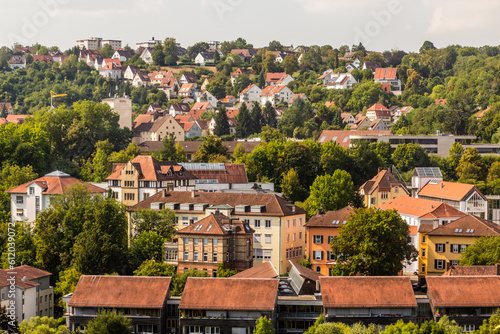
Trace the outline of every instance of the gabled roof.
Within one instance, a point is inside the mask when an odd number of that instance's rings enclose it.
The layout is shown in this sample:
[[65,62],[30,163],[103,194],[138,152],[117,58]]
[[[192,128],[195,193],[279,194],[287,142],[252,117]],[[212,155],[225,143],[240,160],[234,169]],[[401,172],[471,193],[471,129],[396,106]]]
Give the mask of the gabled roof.
[[292,104],[293,104],[294,101],[300,99],[306,101],[308,100],[307,96],[303,93],[299,93],[301,94],[293,94],[289,102],[287,103]]
[[366,67],[366,69],[371,69],[369,70],[375,71],[376,69],[381,67],[381,63],[380,62],[376,62],[366,61],[368,62],[364,62],[364,67]]
[[50,194],[48,195],[62,194],[66,193],[71,187],[77,184],[83,185],[87,186],[92,193],[106,193],[106,190],[63,173],[58,176],[51,176],[48,174],[42,177],[5,191],[6,193],[17,194],[27,194],[27,188],[34,183],[35,183],[43,189],[42,194]]
[[242,68],[237,68],[231,75],[231,76],[235,76],[242,75],[243,73],[241,69]]
[[[176,232],[179,236],[190,235],[190,234],[197,235],[230,235],[231,233],[242,234],[253,234],[254,230],[249,227],[249,225],[242,222],[238,220],[230,220],[230,218],[220,213],[216,213],[208,216],[198,221],[197,222],[179,230]],[[226,228],[230,225],[233,225],[233,232]]]
[[500,236],[500,226],[482,218],[470,214],[444,225],[442,225],[431,231],[426,234],[432,236],[458,236],[469,237],[492,236]]
[[188,113],[190,110],[189,104],[185,103],[174,103],[176,104],[172,104],[171,107],[173,109],[177,112],[186,113]]
[[187,72],[185,73],[181,76],[181,80],[183,77],[187,82],[188,83],[196,83],[196,79],[193,73]]
[[400,196],[385,203],[379,206],[379,209],[386,210],[391,210],[395,209],[399,213],[414,216],[420,218],[436,219],[439,218],[450,218],[465,217],[466,214],[445,203],[419,198]]
[[377,80],[396,80],[397,78],[397,68],[377,68],[375,71],[374,79]]
[[182,167],[183,166],[195,176],[199,179],[216,179],[219,184],[224,183],[229,183],[233,184],[237,183],[248,184],[247,172],[246,174],[245,164],[217,163],[181,163]]
[[276,270],[271,261],[266,261],[261,264],[250,268],[238,273],[235,275],[231,276],[231,278],[253,278],[268,279],[275,278],[279,277],[279,273]]
[[262,206],[266,208],[263,213],[239,213],[239,215],[274,216],[288,216],[305,214],[304,210],[293,205],[284,199],[275,194],[265,193],[226,193],[204,192],[195,192],[193,197],[193,192],[183,191],[160,191],[160,192],[137,204],[128,208],[129,211],[135,211],[141,209],[150,209],[152,203],[158,202],[163,203],[187,203],[200,204],[207,203],[213,206],[223,205],[227,204],[233,207],[239,205]]
[[304,226],[308,228],[312,227],[333,228],[338,228],[345,224],[348,219],[349,219],[350,215],[354,213],[354,208],[350,206],[346,207],[336,211],[319,212],[310,219]]
[[313,270],[303,266],[295,262],[296,261],[289,260],[289,262],[301,277],[306,278],[312,281],[317,281],[322,275]]
[[364,190],[364,194],[368,195],[372,194],[375,190],[384,191],[384,190],[389,191],[394,187],[398,187],[409,195],[409,193],[406,189],[404,185],[397,179],[387,170],[380,170],[378,174],[374,177],[368,181],[363,184],[360,188]]
[[268,73],[267,72],[265,81],[268,82],[277,82],[285,77],[286,77],[289,75],[287,74],[283,72],[284,73]]
[[275,279],[258,279],[236,278],[210,278],[188,277],[178,309],[227,310],[237,310],[270,311],[274,310],[277,300],[279,280]]
[[431,307],[434,311],[436,307],[500,307],[500,276],[426,276],[427,288],[427,294],[430,300]]
[[[139,173],[139,181],[153,181],[174,180],[197,179],[188,171],[184,170],[184,168],[176,163],[175,162],[167,161],[160,162],[151,156],[139,155],[129,162]],[[121,173],[128,163],[113,163],[113,169],[111,175],[106,178],[106,180],[121,180]],[[167,176],[168,170],[172,170],[172,176]],[[178,172],[182,170],[182,175]]]
[[414,294],[411,282],[410,277],[401,277],[397,276],[389,277],[370,277],[366,276],[346,277],[324,277],[319,277],[323,302],[323,306],[327,308],[379,308],[402,307],[416,307],[417,303]]
[[4,287],[10,285],[10,280],[8,281],[11,276],[10,272],[15,272],[15,286],[25,289],[37,286],[40,284],[32,281],[34,280],[52,275],[48,272],[28,265],[22,265],[11,269],[0,269],[0,287]]
[[179,93],[187,93],[191,91],[191,90],[195,88],[195,84],[193,83],[185,83],[187,84],[183,84],[179,90]]
[[376,103],[369,108],[367,109],[367,113],[370,112],[375,112],[375,113],[377,117],[390,117],[390,110],[388,109],[383,105],[379,103]]
[[484,199],[486,200],[485,196],[480,192],[478,188],[471,184],[459,183],[445,181],[441,181],[436,183],[432,182],[428,182],[418,193],[418,196],[433,197],[433,198],[446,199],[457,201],[465,200],[475,191]]
[[500,276],[500,264],[490,266],[462,266],[458,265],[454,266],[452,265],[449,270],[441,276]]
[[171,277],[153,277],[131,276],[114,276],[85,275],[81,276],[68,305],[72,307],[94,307],[117,308],[162,308],[169,296],[169,292]]

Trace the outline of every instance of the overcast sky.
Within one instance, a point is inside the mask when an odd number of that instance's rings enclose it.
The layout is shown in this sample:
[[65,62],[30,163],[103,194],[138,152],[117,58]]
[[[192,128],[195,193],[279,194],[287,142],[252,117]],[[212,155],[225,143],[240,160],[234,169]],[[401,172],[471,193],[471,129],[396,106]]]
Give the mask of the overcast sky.
[[222,41],[243,37],[256,47],[268,45],[269,41],[278,40],[284,45],[322,45],[329,44],[334,47],[363,43],[367,49],[379,51],[395,49],[417,52],[425,40],[431,40],[437,48],[455,44],[471,46],[499,45],[500,33],[500,1],[496,0],[272,0],[112,0],[103,1],[89,0],[84,1],[68,0],[0,0],[0,45],[12,46],[15,41],[28,45],[38,42],[48,46],[57,45],[64,50],[72,47],[77,39],[85,39],[93,36],[121,40],[134,48],[136,42],[173,37],[186,48],[199,41],[217,40]]

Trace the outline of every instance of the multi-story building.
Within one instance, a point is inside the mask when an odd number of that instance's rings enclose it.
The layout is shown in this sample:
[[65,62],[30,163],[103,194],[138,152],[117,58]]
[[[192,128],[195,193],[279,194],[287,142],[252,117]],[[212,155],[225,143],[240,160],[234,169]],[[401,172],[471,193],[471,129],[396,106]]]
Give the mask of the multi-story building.
[[312,269],[321,274],[327,276],[329,276],[332,263],[336,258],[331,249],[330,244],[334,236],[339,235],[339,230],[346,222],[351,214],[354,213],[354,209],[349,206],[337,211],[319,212],[314,216],[305,224],[307,240],[307,246],[306,255],[312,263]]
[[374,81],[383,84],[381,85],[388,84],[391,86],[391,90],[394,91],[400,91],[402,90],[401,83],[397,76],[397,68],[377,68],[375,71],[374,77]]
[[5,191],[11,195],[11,211],[12,221],[16,221],[20,222],[24,221],[33,222],[41,211],[49,207],[52,196],[65,194],[75,185],[86,185],[93,194],[106,194],[106,190],[70,176],[70,175],[59,171],[55,171],[42,177]]
[[411,196],[416,198],[416,194],[430,181],[437,182],[443,181],[443,177],[439,167],[418,167],[413,170],[411,185]]
[[249,225],[254,230],[253,253],[254,265],[260,264],[265,261],[271,261],[281,275],[290,270],[289,259],[300,259],[304,256],[306,238],[305,233],[305,211],[275,194],[265,193],[228,193],[181,191],[165,191],[160,192],[129,208],[129,237],[133,230],[131,216],[135,210],[150,209],[160,210],[166,207],[174,212],[178,220],[177,229],[188,226],[217,211],[230,218],[236,218]]
[[417,197],[446,203],[455,208],[467,214],[472,214],[482,218],[488,218],[488,200],[475,185],[461,183],[457,183],[445,181],[430,181],[417,193]]
[[188,334],[200,333],[221,334],[249,334],[254,332],[256,320],[265,315],[271,322],[273,327],[276,327],[277,314],[276,309],[278,294],[279,279],[214,278],[206,278],[188,277],[179,305],[180,319],[180,325],[183,333]]
[[99,49],[103,47],[107,44],[111,45],[112,50],[121,49],[121,40],[103,40],[102,38],[98,37],[92,37],[88,39],[78,40],[76,42],[76,46],[81,49],[91,50],[95,50]]
[[1,306],[7,309],[9,314],[11,314],[12,305],[14,305],[14,313],[17,323],[28,320],[33,317],[54,317],[54,299],[53,288],[50,284],[50,279],[51,273],[27,265],[23,265],[12,269],[0,269],[0,282]]
[[183,272],[190,268],[194,268],[207,271],[212,277],[216,277],[218,265],[223,262],[225,269],[243,271],[253,266],[253,232],[248,223],[244,223],[236,219],[231,219],[219,213],[215,213],[195,223],[177,231],[178,241],[178,272]]
[[366,182],[361,186],[359,191],[361,196],[363,196],[365,207],[377,207],[400,196],[409,197],[409,193],[403,183],[394,177],[389,170],[379,170],[379,173],[374,177]]
[[[405,263],[403,272],[416,272],[420,269],[425,268],[421,265],[426,263],[427,256],[425,247],[421,250],[421,239],[425,237],[425,232],[455,220],[466,216],[466,214],[456,209],[445,203],[418,198],[410,197],[399,197],[378,207],[383,210],[396,210],[399,214],[409,225],[411,243],[419,253],[418,261],[410,263]],[[420,277],[425,277],[425,270],[419,272]]]
[[87,323],[95,318],[100,310],[116,310],[131,320],[133,333],[159,333],[164,334],[171,331],[167,325],[168,312],[167,303],[169,296],[171,277],[112,276],[82,275],[68,302],[65,314],[66,324],[71,331],[83,330]]
[[477,329],[500,308],[500,276],[444,276],[440,277],[427,277],[427,284],[428,288],[427,291],[433,316],[433,320],[438,321],[444,316],[449,316],[463,328],[463,332],[471,332]]
[[137,145],[147,141],[157,141],[161,142],[166,137],[168,138],[171,134],[175,136],[176,140],[183,141],[185,138],[185,131],[182,125],[181,126],[172,115],[164,112],[153,111],[149,113],[140,115],[136,118],[132,124],[132,128],[134,135],[133,140]]
[[453,221],[447,224],[437,227],[423,235],[425,242],[421,244],[421,252],[425,252],[426,256],[423,260],[421,266],[421,275],[430,276],[442,275],[452,266],[458,265],[459,259],[461,254],[467,247],[475,242],[480,236],[500,236],[500,226],[486,220],[473,215],[468,215],[464,217]]
[[162,190],[194,190],[194,184],[196,177],[183,167],[174,162],[161,162],[155,159],[151,156],[143,156],[139,155],[127,163],[115,163],[111,174],[107,179],[109,188],[113,192],[113,196],[126,205],[130,206],[135,205]]
[[392,117],[389,109],[387,108],[383,105],[379,103],[376,103],[369,108],[367,109],[366,116],[372,121],[379,119],[382,120],[388,127],[392,122]]
[[101,103],[105,103],[109,105],[113,111],[119,115],[119,124],[120,128],[127,128],[132,129],[132,101],[130,98],[120,97],[112,98],[103,99]]

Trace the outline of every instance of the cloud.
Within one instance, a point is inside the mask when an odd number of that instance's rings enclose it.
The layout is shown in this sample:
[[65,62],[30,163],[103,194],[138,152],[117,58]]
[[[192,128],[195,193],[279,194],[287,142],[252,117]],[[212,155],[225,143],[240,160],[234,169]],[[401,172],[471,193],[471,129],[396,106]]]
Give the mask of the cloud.
[[[292,1],[302,6],[304,10],[315,13],[332,14],[339,14],[333,11],[346,10],[362,10],[367,8],[367,6],[373,8],[375,4],[373,1],[367,0],[350,1],[340,0],[294,0]],[[209,1],[207,0],[201,0],[204,1]],[[345,14],[346,12],[341,13]]]

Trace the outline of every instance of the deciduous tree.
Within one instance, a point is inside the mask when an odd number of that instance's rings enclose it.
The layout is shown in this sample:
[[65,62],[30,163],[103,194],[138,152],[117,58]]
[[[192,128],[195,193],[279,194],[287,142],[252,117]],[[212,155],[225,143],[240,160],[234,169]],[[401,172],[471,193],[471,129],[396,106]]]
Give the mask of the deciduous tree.
[[132,334],[132,329],[131,320],[125,317],[120,313],[115,310],[106,310],[102,309],[97,315],[97,317],[92,320],[86,325],[85,329],[85,333],[90,334]]
[[500,236],[483,236],[478,239],[471,245],[467,247],[461,255],[460,260],[460,265],[494,265],[500,262]]
[[355,190],[350,174],[343,170],[337,170],[331,175],[328,174],[317,177],[310,189],[309,203],[310,207],[309,215],[313,215],[320,209],[327,211],[331,211],[338,210],[347,206],[354,200]]

